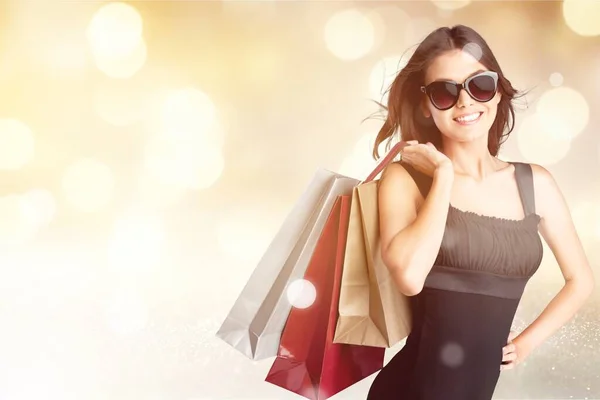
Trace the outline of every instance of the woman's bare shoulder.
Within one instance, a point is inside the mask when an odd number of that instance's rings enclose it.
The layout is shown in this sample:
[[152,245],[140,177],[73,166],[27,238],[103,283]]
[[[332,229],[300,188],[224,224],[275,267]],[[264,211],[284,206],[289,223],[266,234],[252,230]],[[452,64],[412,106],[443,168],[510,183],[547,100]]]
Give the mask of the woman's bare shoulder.
[[389,196],[394,197],[401,196],[405,198],[411,198],[418,202],[422,196],[415,175],[415,171],[410,166],[400,162],[393,162],[386,167],[382,173],[379,184],[381,193],[385,196]]

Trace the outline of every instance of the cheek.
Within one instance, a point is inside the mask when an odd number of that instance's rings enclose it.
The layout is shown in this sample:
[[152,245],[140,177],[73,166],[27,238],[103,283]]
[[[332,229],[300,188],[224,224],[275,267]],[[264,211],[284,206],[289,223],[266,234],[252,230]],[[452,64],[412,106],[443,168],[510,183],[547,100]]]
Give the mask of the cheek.
[[436,109],[435,112],[432,112],[432,118],[434,122],[437,127],[441,132],[445,132],[449,131],[450,127],[451,127],[453,122],[451,116],[450,112],[442,112]]
[[487,109],[488,113],[495,116],[497,114],[499,102],[500,102],[500,97],[498,94],[494,99],[487,103]]
[[436,124],[447,124],[451,122],[452,122],[451,116],[451,112],[447,111],[442,111],[435,109],[437,110],[432,111],[432,116]]
[[498,92],[497,92],[493,100],[490,101],[490,104],[493,104],[495,108],[496,107],[498,106],[501,99],[501,94]]

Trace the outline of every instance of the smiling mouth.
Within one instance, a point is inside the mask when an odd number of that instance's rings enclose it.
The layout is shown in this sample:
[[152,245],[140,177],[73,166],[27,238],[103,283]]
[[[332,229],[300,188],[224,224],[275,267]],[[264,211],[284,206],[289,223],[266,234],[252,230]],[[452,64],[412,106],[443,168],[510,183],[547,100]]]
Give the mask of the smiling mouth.
[[482,114],[482,112],[478,112],[466,115],[456,118],[454,118],[454,122],[455,121],[462,125],[469,125],[477,122],[480,118]]

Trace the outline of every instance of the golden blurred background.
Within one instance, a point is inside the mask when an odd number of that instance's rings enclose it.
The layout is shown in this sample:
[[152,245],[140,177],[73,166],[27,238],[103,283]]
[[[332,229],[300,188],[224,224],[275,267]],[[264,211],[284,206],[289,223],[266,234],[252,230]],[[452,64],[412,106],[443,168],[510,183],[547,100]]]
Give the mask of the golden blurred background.
[[[600,118],[593,110],[600,108],[600,0],[540,1],[170,1],[2,0],[0,12],[0,247],[0,400],[126,400],[291,399],[296,396],[263,381],[272,360],[251,362],[213,336],[275,232],[314,173],[320,167],[363,179],[376,164],[370,150],[381,121],[375,101],[385,100],[385,90],[419,41],[434,28],[461,23],[477,29],[488,41],[509,80],[528,95],[518,103],[517,127],[501,151],[501,158],[539,163],[552,171],[564,192],[595,272],[600,258]],[[597,293],[577,316],[515,370],[502,373],[496,399],[600,399],[600,301]],[[534,319],[563,283],[558,267],[547,247],[543,265],[526,290],[513,326],[519,331]],[[364,399],[371,377],[341,393],[335,399]]]

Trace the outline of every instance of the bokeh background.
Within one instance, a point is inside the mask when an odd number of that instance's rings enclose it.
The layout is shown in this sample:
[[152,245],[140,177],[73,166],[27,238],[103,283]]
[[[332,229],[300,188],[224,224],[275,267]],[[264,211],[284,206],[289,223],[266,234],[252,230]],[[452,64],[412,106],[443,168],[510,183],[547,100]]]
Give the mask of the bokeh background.
[[[518,102],[517,127],[502,150],[501,158],[539,163],[552,171],[566,197],[595,272],[600,261],[600,117],[596,111],[600,106],[600,1],[413,1],[385,2],[331,1],[104,1],[2,0],[0,12],[0,394],[1,400],[123,400],[292,399],[296,396],[263,381],[272,361],[251,362],[214,336],[266,247],[318,167],[363,179],[375,165],[370,149],[381,122],[375,101],[385,100],[385,90],[421,38],[438,26],[460,23],[474,27],[488,40],[509,80],[529,94]],[[600,301],[596,291],[586,307],[515,370],[502,373],[495,399],[600,399]],[[547,247],[542,267],[528,286],[513,326],[519,331],[534,319],[562,285],[560,271]],[[373,376],[335,396],[339,399],[364,399]],[[388,351],[388,360],[402,345]]]

